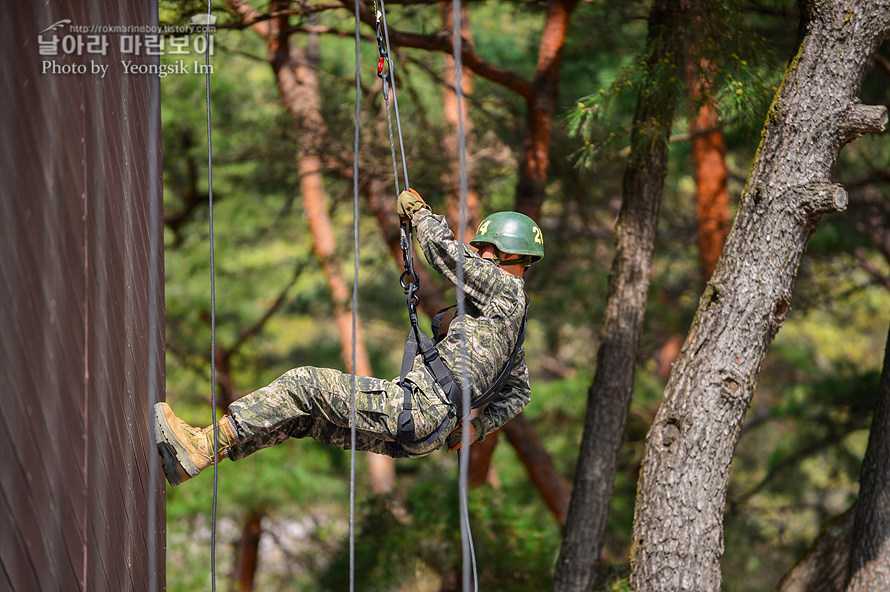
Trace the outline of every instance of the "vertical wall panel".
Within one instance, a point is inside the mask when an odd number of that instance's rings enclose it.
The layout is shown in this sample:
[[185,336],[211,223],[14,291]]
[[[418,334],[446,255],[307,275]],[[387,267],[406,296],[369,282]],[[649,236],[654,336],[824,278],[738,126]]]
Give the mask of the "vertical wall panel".
[[[163,386],[163,275],[162,256],[160,140],[157,85],[150,75],[126,75],[121,71],[119,33],[98,33],[109,41],[106,55],[93,54],[85,47],[75,53],[41,56],[38,39],[42,30],[67,18],[58,35],[71,35],[71,25],[156,26],[156,3],[151,0],[77,0],[64,2],[3,2],[0,11],[6,32],[0,39],[3,60],[0,159],[0,516],[0,590],[134,590],[147,591],[151,580],[164,590],[164,480],[151,475],[155,453],[149,427],[150,403],[160,399]],[[85,73],[41,72],[47,59],[61,66],[86,66]],[[153,59],[144,54],[125,57],[139,64]],[[93,70],[93,63],[109,66],[104,78]]]

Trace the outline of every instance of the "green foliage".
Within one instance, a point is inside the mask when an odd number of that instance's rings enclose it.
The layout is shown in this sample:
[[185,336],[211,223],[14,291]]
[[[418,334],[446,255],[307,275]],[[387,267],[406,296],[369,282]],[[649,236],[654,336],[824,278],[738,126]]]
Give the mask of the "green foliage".
[[[333,451],[316,443],[292,441],[251,456],[236,463],[227,461],[219,463],[219,505],[230,510],[270,512],[277,508],[304,504],[311,500],[324,499],[346,504],[345,491],[343,485],[343,472],[347,465],[343,451]],[[190,482],[188,486],[168,488],[168,519],[188,518],[204,511],[212,505],[212,470],[208,469]]]
[[[821,220],[798,274],[791,313],[767,358],[732,469],[725,537],[725,588],[748,592],[770,588],[809,542],[824,517],[846,506],[855,495],[871,402],[886,336],[890,296],[860,264],[864,258],[888,276],[890,267],[864,231],[870,221],[881,221],[881,172],[890,167],[886,138],[862,138],[843,150],[835,172],[851,193],[850,211]],[[607,293],[626,151],[639,89],[681,96],[674,132],[685,132],[695,103],[686,100],[685,77],[645,54],[648,2],[581,3],[573,14],[564,54],[557,112],[566,116],[554,129],[543,215],[547,257],[527,276],[532,305],[526,344],[534,394],[526,412],[561,474],[570,481],[575,469]],[[304,136],[283,107],[263,41],[251,31],[219,29],[211,85],[214,167],[217,345],[229,349],[282,298],[282,303],[263,327],[243,342],[230,362],[236,390],[247,393],[297,365],[343,367],[329,294],[302,211],[295,155]],[[162,79],[168,399],[185,419],[200,426],[210,423],[208,188],[203,76],[179,75]],[[248,510],[264,511],[266,532],[297,521],[307,533],[298,552],[268,533],[263,540],[287,559],[261,558],[259,589],[344,590],[349,453],[300,440],[220,465],[221,566],[229,570],[237,550],[238,526]],[[673,142],[659,220],[658,240],[625,440],[621,450],[606,538],[606,563],[597,590],[627,590],[627,564],[637,480],[646,434],[663,395],[664,378],[657,375],[659,347],[688,329],[704,284],[698,272],[693,179],[688,142]],[[438,575],[461,568],[455,457],[444,453],[397,464],[409,522],[393,519],[388,498],[366,498],[368,472],[359,456],[357,573],[362,591],[436,587]],[[709,98],[717,103],[727,143],[731,194],[737,194],[756,149],[757,133],[795,39],[796,3],[780,1],[743,6],[712,3],[720,34],[696,41],[715,66]],[[470,504],[482,590],[548,590],[561,535],[513,450],[502,438],[492,461],[501,488],[471,491]],[[315,24],[348,34],[318,36],[327,171],[324,180],[344,276],[352,270],[352,184],[335,170],[351,167],[354,66],[351,15],[346,10],[320,13]],[[449,132],[442,120],[441,54],[400,48],[395,52],[401,116],[412,183],[438,212],[445,204],[443,140]],[[477,76],[470,106],[472,181],[482,199],[482,215],[513,207],[526,99]],[[381,239],[377,223],[360,204],[359,310],[375,375],[396,375],[407,325],[397,268]],[[212,474],[208,472],[182,487],[168,489],[168,588],[185,591],[208,588],[207,553]],[[539,3],[488,2],[468,5],[477,52],[492,63],[530,78],[535,66],[545,7]],[[376,46],[362,43],[362,173],[391,174],[390,147],[376,75]],[[390,25],[406,31],[438,31],[438,6],[408,4],[389,9]],[[205,9],[201,2],[161,2],[164,23],[182,22]],[[887,82],[870,75],[863,91],[877,103],[886,97]],[[219,6],[214,9],[224,24],[234,19]],[[293,43],[306,43],[305,33],[294,33]]]
[[[405,503],[411,521],[404,522],[395,518],[390,510],[391,499],[381,498],[366,500],[357,527],[357,541],[372,541],[356,545],[356,586],[364,590],[382,591],[399,589],[399,584],[417,573],[420,564],[440,575],[461,571],[461,532],[457,489],[453,482],[427,481],[414,486],[409,492]],[[498,590],[503,592],[547,589],[552,586],[551,568],[557,550],[556,541],[548,532],[553,530],[541,517],[509,499],[505,493],[487,489],[473,489],[469,496],[470,521],[477,564],[480,589]],[[348,583],[348,547],[341,550],[322,578],[322,584],[325,590],[342,590]]]
[[[658,97],[655,102],[668,103],[670,95],[680,102],[680,112],[692,113],[706,102],[718,107],[723,122],[732,127],[724,133],[750,135],[758,131],[777,87],[780,68],[773,53],[768,50],[769,40],[753,31],[754,24],[744,21],[744,13],[735,3],[711,2],[703,4],[707,9],[695,14],[695,32],[689,35],[684,63],[680,65],[686,72],[678,71],[675,55],[663,48],[665,31],[635,57],[618,57],[618,70],[611,64],[608,78],[599,77],[598,90],[580,97],[574,107],[565,112],[563,120],[570,135],[579,137],[583,144],[571,156],[578,167],[589,168],[627,144],[631,128],[633,107],[638,97]],[[686,87],[692,78],[707,82],[700,95],[694,97]],[[614,47],[626,50],[626,43]],[[637,31],[636,40],[645,35]]]

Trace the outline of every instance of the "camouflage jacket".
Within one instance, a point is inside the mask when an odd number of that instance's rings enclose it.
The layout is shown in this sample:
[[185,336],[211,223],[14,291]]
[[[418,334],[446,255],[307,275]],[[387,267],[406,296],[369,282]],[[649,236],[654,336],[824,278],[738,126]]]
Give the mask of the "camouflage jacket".
[[[417,239],[429,264],[454,284],[461,287],[465,296],[463,314],[457,315],[449,326],[447,334],[437,346],[441,358],[460,386],[467,379],[473,401],[481,396],[496,379],[510,358],[520,332],[527,303],[523,279],[500,269],[496,263],[482,258],[469,246],[456,240],[443,218],[423,208],[413,216]],[[530,400],[530,390],[524,348],[520,348],[515,366],[499,394],[495,396],[473,422],[478,441],[519,414]],[[463,276],[459,285],[457,274],[458,262],[463,257]]]

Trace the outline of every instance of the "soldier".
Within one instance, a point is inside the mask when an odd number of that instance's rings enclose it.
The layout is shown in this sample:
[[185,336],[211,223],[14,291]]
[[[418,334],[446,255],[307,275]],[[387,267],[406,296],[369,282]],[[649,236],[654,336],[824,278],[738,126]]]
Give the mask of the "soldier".
[[[355,387],[356,448],[396,457],[422,457],[446,444],[453,450],[461,446],[460,393],[465,380],[472,403],[488,403],[471,422],[470,442],[479,441],[517,415],[529,401],[530,390],[522,340],[528,303],[523,277],[526,268],[543,257],[543,239],[539,227],[527,216],[514,212],[499,212],[484,219],[471,243],[477,250],[457,241],[442,216],[434,215],[419,194],[411,188],[399,194],[398,207],[400,218],[413,222],[418,241],[429,264],[458,286],[457,268],[462,256],[463,274],[460,284],[465,294],[465,311],[451,322],[446,336],[433,348],[451,375],[445,379],[431,370],[429,360],[419,353],[401,379],[389,380],[345,374],[333,369],[302,367],[291,370],[269,385],[231,403],[228,414],[218,422],[219,458],[240,459],[260,449],[294,438],[311,437],[319,441],[348,449],[351,443],[350,400]],[[155,405],[155,439],[167,480],[174,486],[194,476],[213,463],[213,426],[196,429],[177,417],[166,402]],[[457,390],[444,385],[453,377]]]

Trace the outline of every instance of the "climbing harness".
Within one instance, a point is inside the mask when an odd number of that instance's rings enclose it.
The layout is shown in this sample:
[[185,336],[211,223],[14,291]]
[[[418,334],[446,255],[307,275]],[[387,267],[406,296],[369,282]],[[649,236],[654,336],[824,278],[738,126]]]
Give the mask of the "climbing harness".
[[[416,302],[413,308],[409,305],[409,314],[412,328],[406,343],[402,359],[399,383],[404,391],[403,405],[398,418],[398,443],[426,444],[434,442],[441,434],[447,424],[443,422],[433,433],[421,439],[416,439],[412,411],[412,393],[411,384],[406,379],[407,374],[412,368],[417,355],[421,355],[425,365],[437,384],[441,387],[455,414],[461,413],[461,422],[468,413],[463,408],[464,394],[453,375],[441,359],[436,346],[446,335],[440,331],[445,313],[459,305],[454,305],[441,309],[434,317],[431,324],[432,339],[417,325]],[[504,365],[494,382],[483,393],[470,401],[470,410],[486,406],[501,391],[507,379],[518,362],[518,355],[524,341],[527,313],[527,305],[522,319],[519,335],[508,360]]]

